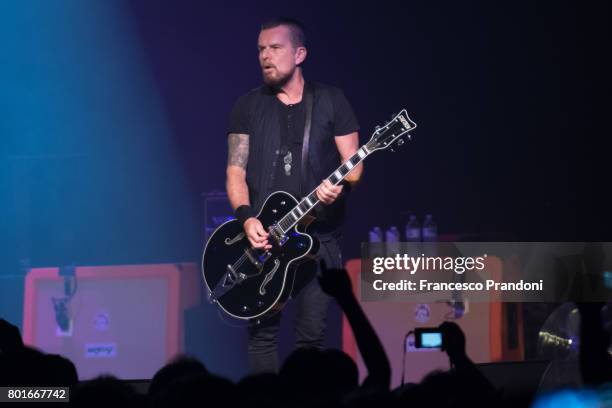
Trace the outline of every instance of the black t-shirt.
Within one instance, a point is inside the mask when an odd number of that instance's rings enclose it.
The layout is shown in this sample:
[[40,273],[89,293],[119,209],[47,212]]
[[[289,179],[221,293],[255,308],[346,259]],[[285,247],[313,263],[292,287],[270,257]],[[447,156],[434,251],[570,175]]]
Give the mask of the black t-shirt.
[[[350,104],[341,90],[331,86],[317,83],[313,85],[315,94],[310,137],[308,163],[308,186],[301,186],[301,160],[305,121],[305,105],[304,101],[291,105],[286,105],[278,99],[274,90],[265,85],[255,89],[240,97],[235,104],[230,115],[228,133],[240,133],[249,135],[249,158],[247,164],[247,181],[251,204],[256,208],[262,205],[266,197],[274,191],[281,190],[289,192],[299,199],[310,192],[336,169],[341,163],[334,137],[347,135],[360,129]],[[325,223],[333,221],[330,229],[338,228],[343,218],[344,200],[338,200],[333,206],[318,206],[316,216],[319,221]]]
[[305,103],[301,101],[295,104],[285,104],[277,98],[278,103],[277,106],[280,123],[280,149],[275,150],[277,157],[276,161],[274,165],[276,169],[274,178],[273,189],[289,192],[297,198],[302,195],[300,190],[301,176],[301,164],[302,146],[304,137],[305,117]]

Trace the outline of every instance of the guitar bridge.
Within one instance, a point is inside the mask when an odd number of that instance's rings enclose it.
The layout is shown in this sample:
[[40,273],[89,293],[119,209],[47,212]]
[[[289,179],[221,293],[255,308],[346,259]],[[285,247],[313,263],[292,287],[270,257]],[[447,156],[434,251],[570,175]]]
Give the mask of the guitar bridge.
[[274,225],[270,227],[269,228],[269,232],[270,236],[274,239],[278,246],[281,246],[285,244],[289,237],[285,234],[283,234],[279,228],[275,225]]

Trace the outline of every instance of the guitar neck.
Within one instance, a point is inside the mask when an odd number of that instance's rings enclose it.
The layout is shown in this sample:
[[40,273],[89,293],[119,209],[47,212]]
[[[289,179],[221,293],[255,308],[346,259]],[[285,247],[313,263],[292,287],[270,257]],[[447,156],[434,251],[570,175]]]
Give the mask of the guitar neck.
[[[277,225],[281,229],[283,234],[287,232],[309,213],[320,201],[316,195],[316,188],[305,197],[288,213],[280,220]],[[327,179],[331,184],[336,185],[340,183],[349,173],[371,153],[364,144],[357,152],[335,170]]]

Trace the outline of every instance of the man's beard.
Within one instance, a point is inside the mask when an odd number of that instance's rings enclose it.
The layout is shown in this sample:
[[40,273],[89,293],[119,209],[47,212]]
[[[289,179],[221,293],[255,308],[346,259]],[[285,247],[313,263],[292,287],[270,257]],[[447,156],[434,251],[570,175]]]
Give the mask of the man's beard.
[[292,77],[295,71],[295,67],[292,71],[286,74],[279,77],[271,78],[262,73],[264,82],[267,85],[278,90],[279,89],[280,89],[287,84],[287,83]]

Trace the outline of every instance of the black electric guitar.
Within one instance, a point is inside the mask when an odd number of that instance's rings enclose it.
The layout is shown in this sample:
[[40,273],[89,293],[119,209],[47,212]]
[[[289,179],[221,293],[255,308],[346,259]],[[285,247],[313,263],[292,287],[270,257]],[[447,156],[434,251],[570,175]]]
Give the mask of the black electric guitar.
[[[317,251],[317,244],[311,236],[298,229],[298,224],[319,202],[314,190],[300,201],[284,191],[276,191],[267,197],[257,217],[268,232],[272,248],[268,250],[256,249],[252,248],[240,223],[236,219],[228,221],[221,225],[213,232],[205,246],[202,262],[203,276],[209,295],[209,300],[231,317],[246,320],[264,318],[280,310],[289,297],[293,288],[293,280],[297,265]],[[382,127],[377,127],[369,141],[327,178],[334,185],[339,184],[353,168],[375,151],[402,145],[407,138],[401,138],[417,126],[408,116],[405,109]]]

